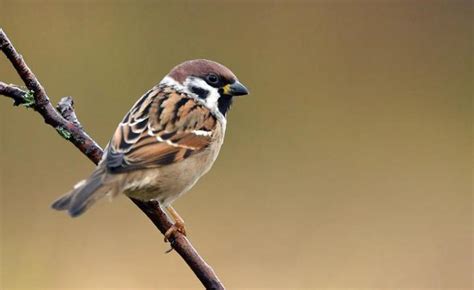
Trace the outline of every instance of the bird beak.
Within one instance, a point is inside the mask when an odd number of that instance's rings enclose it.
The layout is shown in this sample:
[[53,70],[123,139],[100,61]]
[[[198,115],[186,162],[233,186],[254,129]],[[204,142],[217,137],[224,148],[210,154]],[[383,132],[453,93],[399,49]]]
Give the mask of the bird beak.
[[249,93],[248,89],[242,84],[239,82],[237,81],[232,84],[229,84],[223,87],[223,90],[224,94],[234,96],[239,96],[248,95]]

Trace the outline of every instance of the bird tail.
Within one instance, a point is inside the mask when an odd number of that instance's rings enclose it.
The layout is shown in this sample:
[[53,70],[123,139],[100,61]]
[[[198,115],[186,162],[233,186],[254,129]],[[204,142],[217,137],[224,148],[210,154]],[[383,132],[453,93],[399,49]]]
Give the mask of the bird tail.
[[94,172],[88,179],[81,181],[75,185],[73,190],[56,200],[51,206],[53,209],[60,210],[67,210],[71,217],[77,217],[83,213],[93,204],[99,199],[105,196],[111,190],[110,183],[103,183],[106,176],[105,170],[102,168],[97,168]]

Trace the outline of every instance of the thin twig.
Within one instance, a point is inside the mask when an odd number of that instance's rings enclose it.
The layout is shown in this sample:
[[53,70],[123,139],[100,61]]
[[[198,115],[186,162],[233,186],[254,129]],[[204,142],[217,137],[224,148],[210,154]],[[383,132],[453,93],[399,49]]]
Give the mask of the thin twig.
[[[63,137],[72,143],[85,155],[96,164],[101,160],[103,151],[97,144],[83,129],[74,111],[73,102],[72,97],[66,97],[60,100],[56,110],[52,105],[47,95],[45,90],[36,77],[27,65],[22,57],[16,50],[2,29],[0,29],[0,48],[12,64],[27,87],[28,91],[23,90],[16,86],[0,82],[0,94],[11,98],[15,101],[14,105],[24,105],[32,108],[42,115],[45,122],[56,129]],[[213,270],[200,256],[185,236],[176,231],[169,239],[172,247],[186,262],[204,286],[208,289],[225,289]],[[153,201],[147,202],[131,199],[147,216],[160,231],[163,235],[170,228],[172,224],[167,215],[163,212],[158,203]]]
[[24,91],[21,89],[11,84],[10,85],[2,82],[0,82],[0,91],[2,95],[12,98],[14,101],[14,106],[18,106],[26,103],[26,97],[28,93],[28,92]]
[[102,156],[102,150],[95,141],[90,138],[81,128],[79,128],[72,123],[64,119],[52,105],[44,89],[35,76],[24,61],[22,57],[16,50],[4,32],[0,28],[0,47],[2,51],[10,61],[25,84],[29,91],[33,94],[34,103],[30,106],[43,116],[45,122],[55,128],[63,137],[71,142],[82,152],[92,160],[96,164],[99,162]]
[[57,109],[64,118],[70,122],[76,125],[77,128],[83,129],[83,128],[78,119],[75,113],[74,106],[74,102],[72,96],[62,97],[61,99],[56,107]]

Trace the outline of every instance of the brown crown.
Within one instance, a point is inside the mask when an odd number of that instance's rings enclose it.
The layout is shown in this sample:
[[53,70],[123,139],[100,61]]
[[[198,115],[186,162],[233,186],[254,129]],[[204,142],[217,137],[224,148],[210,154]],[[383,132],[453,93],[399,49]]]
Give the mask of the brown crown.
[[229,69],[222,65],[216,62],[208,60],[202,59],[195,60],[190,60],[182,63],[173,68],[168,75],[178,82],[183,83],[187,77],[192,76],[203,78],[209,74],[213,73],[228,81],[229,83],[233,83],[237,79],[235,75]]

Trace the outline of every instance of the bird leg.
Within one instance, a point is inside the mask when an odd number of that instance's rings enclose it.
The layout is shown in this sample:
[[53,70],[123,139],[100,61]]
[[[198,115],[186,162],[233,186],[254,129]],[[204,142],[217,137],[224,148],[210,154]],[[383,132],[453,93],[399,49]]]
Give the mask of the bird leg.
[[168,242],[170,238],[175,232],[179,232],[184,235],[186,236],[186,233],[184,225],[184,221],[181,217],[175,210],[173,207],[169,206],[166,207],[167,212],[171,215],[175,222],[165,233],[164,235],[165,237],[163,241]]

